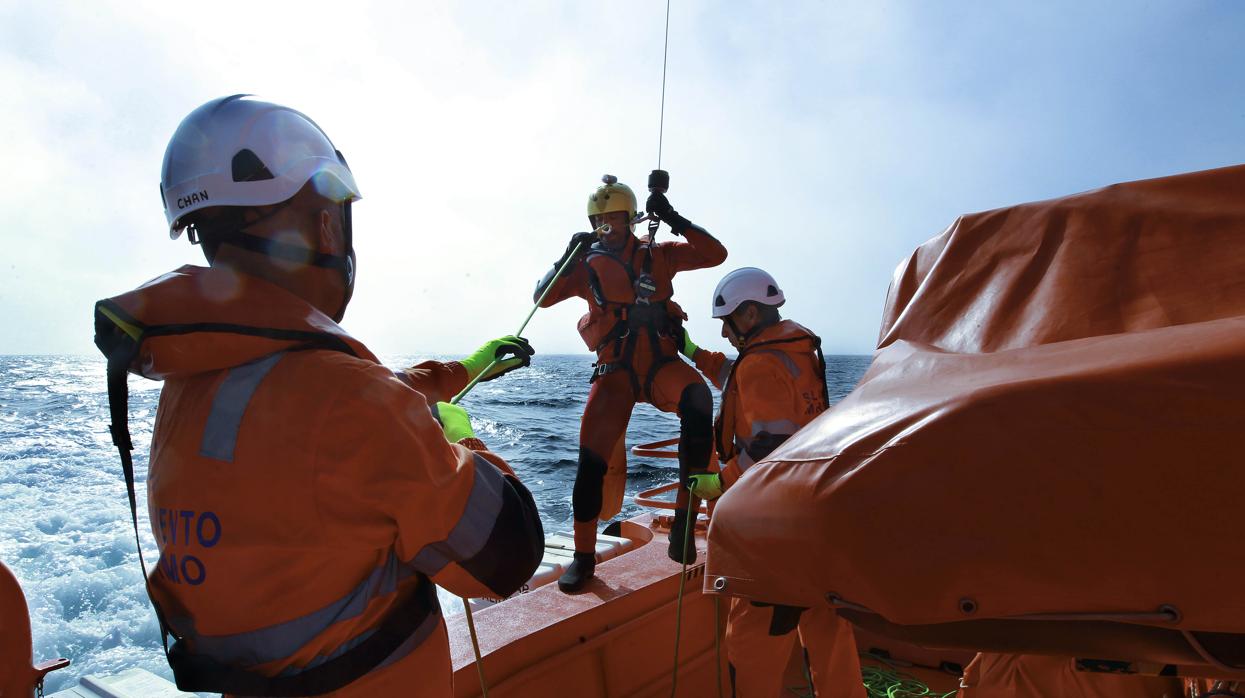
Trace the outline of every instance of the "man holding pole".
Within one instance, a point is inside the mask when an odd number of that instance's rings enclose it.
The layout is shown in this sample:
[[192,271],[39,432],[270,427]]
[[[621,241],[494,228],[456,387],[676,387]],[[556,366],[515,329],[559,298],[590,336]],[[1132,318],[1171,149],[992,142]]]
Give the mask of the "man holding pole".
[[528,580],[543,555],[543,531],[533,498],[506,463],[476,439],[465,411],[444,401],[477,376],[489,379],[527,363],[532,349],[517,336],[495,340],[461,362],[429,362],[394,372],[338,325],[350,301],[355,278],[351,207],[361,196],[345,159],[315,122],[299,111],[239,94],[207,102],[184,119],[167,147],[160,187],[171,235],[199,243],[210,266],[185,266],[96,305],[96,344],[106,354],[113,439],[120,451],[137,538],[133,463],[127,421],[127,371],[164,382],[154,427],[147,484],[149,515],[161,557],[146,582],[163,634],[173,636],[167,656],[181,690],[263,696],[414,696],[448,698],[454,694],[449,642],[433,582],[463,596],[508,596]]
[[[609,174],[588,200],[588,219],[601,233],[577,233],[563,255],[537,287],[534,296],[544,308],[573,297],[585,298],[590,310],[578,323],[581,338],[598,355],[581,424],[578,466],[573,493],[575,553],[572,564],[558,582],[564,592],[579,591],[594,576],[597,523],[603,504],[603,486],[609,458],[620,446],[635,403],[645,401],[666,412],[676,412],[680,419],[679,467],[681,483],[691,475],[706,472],[712,448],[712,399],[708,388],[695,370],[678,357],[685,314],[673,300],[672,277],[679,272],[717,266],[725,260],[728,252],[718,240],[677,213],[667,201],[663,187],[653,187],[646,206],[651,217],[664,221],[687,242],[654,243],[651,234],[646,242],[633,233],[637,207],[634,192]],[[670,535],[669,556],[677,562],[693,562],[696,552],[687,529],[699,504],[681,487]]]

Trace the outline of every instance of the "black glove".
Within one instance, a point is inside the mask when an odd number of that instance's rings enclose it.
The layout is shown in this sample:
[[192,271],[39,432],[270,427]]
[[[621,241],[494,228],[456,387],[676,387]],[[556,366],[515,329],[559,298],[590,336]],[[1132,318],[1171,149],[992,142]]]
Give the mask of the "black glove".
[[582,247],[579,248],[578,257],[587,253],[589,249],[598,239],[597,234],[590,232],[579,232],[574,234],[570,240],[564,253],[559,261],[555,266],[559,266],[568,259],[575,250],[576,246],[582,243]]
[[574,246],[582,242],[585,248],[589,247],[598,240],[597,234],[592,232],[578,232],[573,235],[567,248],[573,250]]
[[646,202],[646,208],[648,212],[653,213],[664,220],[668,214],[676,213],[665,194],[660,192],[655,192],[650,194]]
[[674,234],[678,235],[692,224],[689,220],[681,216],[672,207],[664,193],[654,192],[648,198],[646,202],[646,210],[668,224]]
[[552,267],[537,284],[533,299],[537,299],[551,281],[557,270],[570,259],[576,248],[582,241],[583,245],[578,250],[577,258],[583,258],[587,253],[589,249],[598,239],[597,234],[590,232],[579,232],[574,234],[562,256],[554,263]]

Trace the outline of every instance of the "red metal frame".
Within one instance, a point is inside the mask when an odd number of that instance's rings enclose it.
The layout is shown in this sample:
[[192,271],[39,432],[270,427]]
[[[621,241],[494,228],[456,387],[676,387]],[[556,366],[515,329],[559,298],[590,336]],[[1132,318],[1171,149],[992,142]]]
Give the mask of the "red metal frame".
[[[633,498],[634,504],[654,509],[672,510],[676,508],[674,502],[656,498],[657,496],[677,490],[679,482],[669,482],[639,493]],[[633,446],[630,451],[634,455],[658,458],[673,459],[678,458],[678,450],[668,448],[679,444],[679,438],[675,437],[661,441]],[[708,503],[701,502],[699,508],[700,513],[710,516],[712,509]],[[709,470],[714,471],[718,470],[716,454],[712,454]]]

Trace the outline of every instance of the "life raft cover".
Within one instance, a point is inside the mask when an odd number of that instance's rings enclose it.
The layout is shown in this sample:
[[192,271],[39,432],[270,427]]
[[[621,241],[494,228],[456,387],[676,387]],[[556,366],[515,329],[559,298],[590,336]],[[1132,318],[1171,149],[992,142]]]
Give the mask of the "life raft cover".
[[963,216],[898,266],[888,293],[875,360],[855,390],[748,472],[718,503],[710,531],[706,589],[721,577],[727,592],[767,601],[808,606],[826,603],[827,593],[870,609],[894,624],[937,624],[1038,614],[1153,612],[1167,604],[1179,610],[1180,621],[1154,624],[1200,631],[1245,632],[1245,597],[1240,591],[1245,562],[1239,507],[1245,491],[1245,165],[1122,184],[1072,196]]

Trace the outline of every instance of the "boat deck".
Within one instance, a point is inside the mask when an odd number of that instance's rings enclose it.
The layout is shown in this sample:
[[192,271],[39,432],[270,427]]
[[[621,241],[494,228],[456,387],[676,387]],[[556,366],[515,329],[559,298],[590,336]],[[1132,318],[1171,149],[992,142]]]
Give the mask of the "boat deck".
[[[569,596],[550,583],[474,613],[490,696],[574,695],[579,696],[669,696],[673,674],[678,589],[681,580],[684,589],[679,657],[679,695],[702,695],[706,685],[715,685],[715,599],[701,593],[705,552],[703,527],[697,531],[698,561],[683,575],[682,566],[668,559],[666,530],[660,525],[662,518],[644,515],[622,522],[621,536],[635,541],[635,548],[597,565],[595,578],[583,591]],[[465,615],[447,617],[457,696],[481,695]],[[719,670],[729,694],[724,648]],[[725,608],[723,604],[716,632],[725,632]]]

